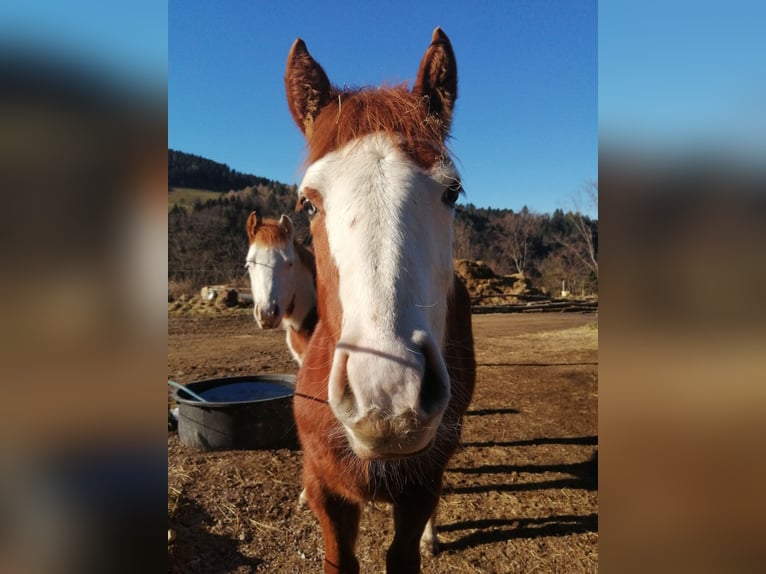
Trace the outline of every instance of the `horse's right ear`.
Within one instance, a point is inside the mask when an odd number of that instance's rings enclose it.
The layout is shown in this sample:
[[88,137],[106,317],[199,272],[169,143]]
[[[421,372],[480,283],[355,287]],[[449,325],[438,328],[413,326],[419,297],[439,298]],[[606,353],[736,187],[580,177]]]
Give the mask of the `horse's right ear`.
[[285,78],[285,85],[289,109],[296,123],[306,137],[310,138],[314,120],[324,106],[330,101],[332,88],[329,80],[323,69],[310,55],[303,40],[298,37],[292,46],[288,56]]
[[257,230],[261,223],[261,219],[256,211],[252,211],[247,219],[246,228],[249,240],[250,240],[251,244],[256,236]]
[[440,122],[442,134],[446,138],[450,127],[454,105],[457,98],[457,69],[456,60],[450,40],[439,26],[433,31],[431,43],[422,59],[415,84],[413,88],[413,93],[422,99],[427,107],[429,117]]

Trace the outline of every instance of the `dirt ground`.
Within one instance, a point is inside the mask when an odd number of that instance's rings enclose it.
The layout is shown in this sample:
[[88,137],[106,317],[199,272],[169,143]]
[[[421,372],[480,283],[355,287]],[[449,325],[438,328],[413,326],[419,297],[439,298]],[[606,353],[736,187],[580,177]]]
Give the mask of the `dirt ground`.
[[[422,558],[423,573],[596,572],[598,563],[597,391],[598,332],[596,314],[569,313],[473,315],[473,324],[478,367],[476,393],[464,423],[464,448],[453,457],[446,472],[437,528],[442,550],[435,556]],[[294,450],[201,452],[181,445],[175,432],[168,432],[168,526],[175,538],[168,545],[169,573],[294,573],[321,572],[323,559],[321,532],[312,512],[296,507],[301,487],[301,451]],[[238,309],[216,315],[169,315],[168,378],[183,383],[210,377],[260,373],[294,373],[298,370],[285,345],[283,331],[259,331],[249,310]],[[389,506],[368,504],[363,513],[357,552],[362,572],[385,572],[385,551],[393,536]]]

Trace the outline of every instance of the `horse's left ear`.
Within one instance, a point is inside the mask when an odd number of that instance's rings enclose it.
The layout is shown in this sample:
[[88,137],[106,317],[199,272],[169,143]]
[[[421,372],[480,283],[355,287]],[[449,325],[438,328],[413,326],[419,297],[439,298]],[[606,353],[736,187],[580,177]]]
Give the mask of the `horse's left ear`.
[[325,72],[309,53],[303,40],[298,37],[293,44],[288,56],[285,78],[285,85],[289,109],[296,123],[306,137],[310,138],[314,120],[321,110],[331,100],[331,84]]
[[256,211],[252,211],[249,216],[246,223],[246,228],[248,236],[250,243],[252,243],[256,235],[259,226],[261,221],[257,212]]
[[449,39],[439,26],[433,32],[431,43],[421,61],[416,81],[413,88],[413,93],[424,99],[424,103],[428,108],[429,116],[440,121],[442,126],[442,134],[446,137],[449,131],[454,104],[457,98],[457,68],[455,56]]
[[290,239],[293,239],[294,228],[293,224],[291,220],[288,216],[283,214],[280,218],[279,222],[279,226],[280,230],[284,235]]

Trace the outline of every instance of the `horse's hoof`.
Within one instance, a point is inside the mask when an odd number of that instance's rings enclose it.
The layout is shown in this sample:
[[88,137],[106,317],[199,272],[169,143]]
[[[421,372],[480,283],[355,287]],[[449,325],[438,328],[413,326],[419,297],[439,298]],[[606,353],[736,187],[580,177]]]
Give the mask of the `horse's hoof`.
[[425,556],[430,557],[436,556],[439,552],[440,548],[439,542],[437,538],[431,539],[421,539],[420,546],[421,554]]
[[308,503],[306,495],[306,491],[304,487],[299,496],[297,508],[298,507],[299,510],[302,510],[308,507]]

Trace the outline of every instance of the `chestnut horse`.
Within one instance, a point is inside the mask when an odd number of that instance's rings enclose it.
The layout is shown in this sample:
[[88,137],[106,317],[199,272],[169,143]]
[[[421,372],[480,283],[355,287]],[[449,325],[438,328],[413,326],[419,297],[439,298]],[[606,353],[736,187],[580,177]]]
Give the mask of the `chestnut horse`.
[[395,534],[385,560],[389,574],[420,571],[419,539],[439,500],[445,466],[460,442],[462,419],[473,394],[475,369],[469,295],[452,268],[452,227],[455,203],[463,187],[445,146],[457,92],[456,64],[449,38],[438,27],[422,60],[413,89],[402,87],[341,90],[331,85],[322,67],[312,58],[301,38],[295,41],[289,53],[285,81],[289,110],[308,141],[308,166],[299,190],[298,207],[309,215],[317,266],[318,323],[298,374],[294,403],[294,414],[303,451],[303,479],[309,505],[321,524],[325,551],[324,572],[359,572],[355,551],[362,502],[373,500],[393,503]]
[[247,220],[246,229],[250,243],[245,266],[249,273],[254,306],[254,316],[260,328],[270,329],[281,326],[286,332],[286,342],[295,360],[300,364],[317,322],[315,278],[316,273],[314,255],[295,240],[293,224],[289,217],[282,215],[279,220],[261,218],[256,212],[251,212]]

